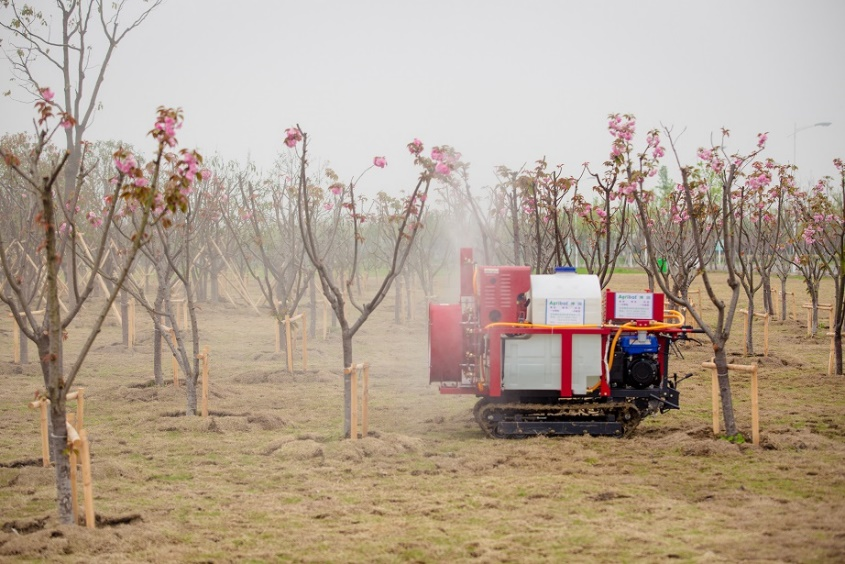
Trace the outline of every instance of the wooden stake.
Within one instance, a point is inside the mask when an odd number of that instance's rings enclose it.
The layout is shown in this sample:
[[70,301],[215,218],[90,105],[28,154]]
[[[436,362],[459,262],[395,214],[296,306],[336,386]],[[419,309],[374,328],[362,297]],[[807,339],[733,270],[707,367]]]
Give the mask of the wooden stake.
[[90,454],[90,445],[87,436],[87,431],[82,430],[80,434],[81,442],[81,452],[80,450],[83,481],[83,492],[85,511],[86,528],[92,529],[95,528],[95,516],[93,502],[93,497]]
[[[759,446],[760,442],[759,420],[758,377],[758,365],[740,365],[728,364],[727,368],[734,371],[751,373],[751,392],[752,444]],[[712,370],[712,394],[713,416],[713,425],[714,435],[718,435],[720,431],[719,418],[718,414],[720,394],[715,363],[711,362],[706,362],[701,365]]]
[[369,364],[363,364],[363,379],[362,402],[362,437],[366,438],[368,434],[368,411],[369,393],[368,389],[369,373]]
[[758,365],[754,363],[751,374],[751,399],[752,421],[752,443],[759,446],[760,442],[759,419],[758,377]]
[[76,427],[78,430],[82,430],[84,426],[84,388],[80,388],[75,392],[67,395],[67,399],[75,399],[71,397],[75,393],[76,395],[77,406]]
[[48,404],[47,400],[42,398],[40,402],[40,417],[42,441],[42,449],[43,467],[50,467],[49,433],[48,426]]
[[8,314],[11,319],[11,330],[13,338],[13,361],[16,365],[21,363],[21,341],[20,330],[14,317],[11,313]]
[[825,334],[831,338],[829,355],[828,370],[828,376],[832,376],[834,371],[835,357],[835,332],[828,332]]
[[357,418],[358,413],[357,388],[357,379],[358,371],[354,365],[350,367],[351,373],[351,406],[350,429],[350,438],[352,441],[356,441],[358,437]]

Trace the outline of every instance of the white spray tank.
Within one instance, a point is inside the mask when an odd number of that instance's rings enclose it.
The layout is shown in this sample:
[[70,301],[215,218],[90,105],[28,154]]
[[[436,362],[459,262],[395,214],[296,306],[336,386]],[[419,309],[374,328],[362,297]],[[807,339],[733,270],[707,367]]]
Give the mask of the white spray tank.
[[[601,335],[580,334],[576,331],[572,336],[572,359],[560,358],[560,335],[535,335],[529,341],[515,347],[510,362],[506,357],[506,371],[512,375],[509,388],[532,389],[553,389],[558,386],[561,362],[570,362],[572,375],[572,393],[576,395],[586,394],[587,389],[596,385],[600,380],[603,362],[602,358]],[[577,274],[574,267],[556,267],[555,275],[532,275],[529,310],[529,321],[535,325],[584,326],[596,327],[602,325],[602,305],[600,284],[597,275]],[[546,377],[530,377],[532,365],[539,369],[541,364],[545,365],[542,371]],[[517,379],[516,374],[525,375]]]

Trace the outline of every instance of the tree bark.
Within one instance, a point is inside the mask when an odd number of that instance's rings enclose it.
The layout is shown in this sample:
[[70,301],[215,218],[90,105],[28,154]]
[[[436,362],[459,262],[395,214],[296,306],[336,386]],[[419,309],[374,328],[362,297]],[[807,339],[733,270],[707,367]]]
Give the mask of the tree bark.
[[342,345],[344,365],[343,375],[344,391],[344,438],[351,438],[352,429],[351,428],[351,398],[352,394],[351,381],[351,374],[347,369],[353,366],[352,336],[345,330],[342,335]]
[[737,433],[737,429],[732,402],[732,398],[728,368],[727,356],[723,345],[714,346],[715,351],[714,362],[716,367],[718,383],[720,394],[726,432],[727,437],[734,437]]

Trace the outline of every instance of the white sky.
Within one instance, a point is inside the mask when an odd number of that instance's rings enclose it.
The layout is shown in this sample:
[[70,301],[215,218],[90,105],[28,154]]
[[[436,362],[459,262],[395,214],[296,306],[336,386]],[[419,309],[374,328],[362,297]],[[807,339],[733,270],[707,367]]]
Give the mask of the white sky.
[[[417,176],[404,145],[417,136],[427,145],[451,144],[472,164],[471,179],[476,189],[495,182],[493,171],[498,164],[516,168],[546,155],[551,164],[566,163],[565,172],[575,175],[584,161],[600,164],[608,156],[611,138],[606,129],[608,112],[633,113],[638,117],[638,142],[643,143],[646,130],[665,124],[686,131],[679,141],[685,159],[691,162],[696,148],[717,140],[720,127],[730,128],[732,149],[752,150],[758,132],[770,132],[767,155],[786,163],[793,161],[793,130],[825,120],[834,125],[803,130],[797,134],[797,161],[802,181],[833,173],[832,158],[845,156],[845,76],[843,72],[845,4],[842,0],[574,1],[431,0],[421,3],[393,0],[368,1],[168,0],[119,46],[109,70],[101,99],[104,105],[88,137],[122,139],[148,150],[153,144],[145,139],[158,105],[181,106],[187,118],[179,140],[204,152],[269,168],[283,147],[284,129],[298,122],[312,139],[312,163],[328,161],[344,180],[356,177],[378,154],[387,156],[388,168],[367,173],[361,189],[397,191],[411,188]],[[0,97],[1,132],[30,130],[29,105]],[[8,90],[9,63],[0,66],[0,90]],[[672,178],[679,178],[676,165],[667,159]],[[49,6],[48,0],[35,0],[34,5]]]

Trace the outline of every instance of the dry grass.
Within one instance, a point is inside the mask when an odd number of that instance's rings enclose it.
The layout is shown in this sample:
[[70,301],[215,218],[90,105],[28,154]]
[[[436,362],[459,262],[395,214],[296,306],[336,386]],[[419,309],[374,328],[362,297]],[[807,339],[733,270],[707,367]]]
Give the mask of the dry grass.
[[[387,303],[363,329],[356,343],[356,358],[371,363],[371,435],[356,443],[340,439],[342,392],[338,335],[313,344],[308,371],[286,374],[283,356],[274,354],[270,320],[239,306],[204,306],[199,315],[203,341],[211,347],[211,417],[206,420],[175,415],[184,408],[184,389],[147,387],[152,366],[149,323],[139,325],[141,341],[134,352],[123,350],[116,325],[105,328],[78,384],[86,388],[88,428],[92,443],[97,530],[57,525],[52,470],[40,468],[37,415],[25,407],[41,380],[36,366],[0,365],[0,560],[225,562],[234,561],[442,562],[447,561],[701,561],[828,562],[845,560],[845,379],[826,376],[828,339],[806,337],[801,321],[772,324],[770,357],[749,359],[734,354],[735,363],[760,362],[762,447],[731,444],[711,434],[709,374],[699,364],[709,359],[708,346],[684,346],[684,359],[672,358],[672,371],[697,373],[682,384],[682,410],[646,420],[631,440],[581,437],[503,441],[485,439],[471,418],[473,398],[442,396],[427,381],[426,325],[421,305],[417,321],[397,328]],[[734,377],[741,429],[751,435],[747,376]],[[618,290],[642,288],[645,277],[620,274],[611,286]],[[9,330],[0,331],[0,358],[11,358]],[[741,351],[742,327],[737,323],[732,349]],[[797,295],[804,296],[798,279],[790,282]]]

